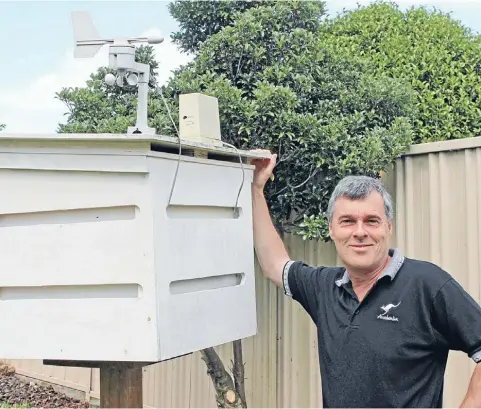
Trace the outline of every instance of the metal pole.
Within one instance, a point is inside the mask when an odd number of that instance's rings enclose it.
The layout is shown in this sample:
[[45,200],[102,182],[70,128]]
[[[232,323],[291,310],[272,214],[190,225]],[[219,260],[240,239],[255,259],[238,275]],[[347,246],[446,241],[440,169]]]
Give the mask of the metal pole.
[[138,93],[137,112],[137,116],[136,127],[142,129],[147,128],[148,124],[147,120],[148,116],[147,107],[148,109],[148,93],[149,89],[148,84],[149,84],[150,70],[148,65],[147,67],[148,73],[142,72],[139,76]]

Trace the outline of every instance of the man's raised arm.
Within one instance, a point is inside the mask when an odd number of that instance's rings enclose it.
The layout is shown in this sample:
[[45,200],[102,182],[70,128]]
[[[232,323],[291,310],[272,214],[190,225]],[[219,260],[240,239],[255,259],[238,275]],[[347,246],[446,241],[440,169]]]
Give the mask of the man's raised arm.
[[281,288],[282,285],[282,274],[285,264],[290,260],[289,256],[281,239],[272,222],[265,198],[264,193],[264,186],[272,173],[276,162],[276,155],[272,155],[271,159],[264,159],[254,160],[253,163],[256,167],[254,174],[254,179],[252,185],[253,215],[254,245],[258,260],[265,276]]

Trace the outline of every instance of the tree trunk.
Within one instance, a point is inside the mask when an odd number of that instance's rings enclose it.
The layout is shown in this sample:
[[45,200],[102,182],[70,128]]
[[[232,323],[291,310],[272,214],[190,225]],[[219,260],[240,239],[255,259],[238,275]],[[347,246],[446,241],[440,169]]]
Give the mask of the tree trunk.
[[233,342],[233,353],[234,357],[233,368],[234,384],[236,391],[239,395],[243,408],[247,408],[245,392],[244,373],[244,366],[242,348],[242,340],[237,340]]
[[233,366],[234,380],[227,371],[219,356],[213,348],[207,348],[201,351],[202,358],[207,367],[207,374],[211,377],[216,393],[216,402],[218,408],[247,408],[246,404],[244,382],[244,365],[242,361],[242,345],[240,340],[233,342],[234,356],[234,364]]

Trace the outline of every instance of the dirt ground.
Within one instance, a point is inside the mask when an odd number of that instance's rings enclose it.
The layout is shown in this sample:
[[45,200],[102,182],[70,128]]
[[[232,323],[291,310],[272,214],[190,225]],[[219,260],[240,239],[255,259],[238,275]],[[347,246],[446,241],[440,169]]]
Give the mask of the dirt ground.
[[15,368],[4,363],[0,363],[0,408],[19,406],[31,408],[88,408],[90,403],[80,401],[69,397],[63,394],[56,392],[50,385],[48,387],[37,385],[33,382],[26,382],[18,378],[15,374]]

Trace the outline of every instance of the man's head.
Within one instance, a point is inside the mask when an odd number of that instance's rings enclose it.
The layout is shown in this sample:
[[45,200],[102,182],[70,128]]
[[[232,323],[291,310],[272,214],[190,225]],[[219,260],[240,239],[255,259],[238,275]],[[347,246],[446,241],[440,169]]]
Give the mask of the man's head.
[[368,273],[373,271],[383,264],[388,253],[389,247],[389,240],[392,234],[393,206],[391,197],[379,179],[362,176],[348,176],[340,181],[332,193],[328,207],[328,213],[330,232],[330,236],[335,243],[338,254],[348,270],[355,271],[359,273]]

